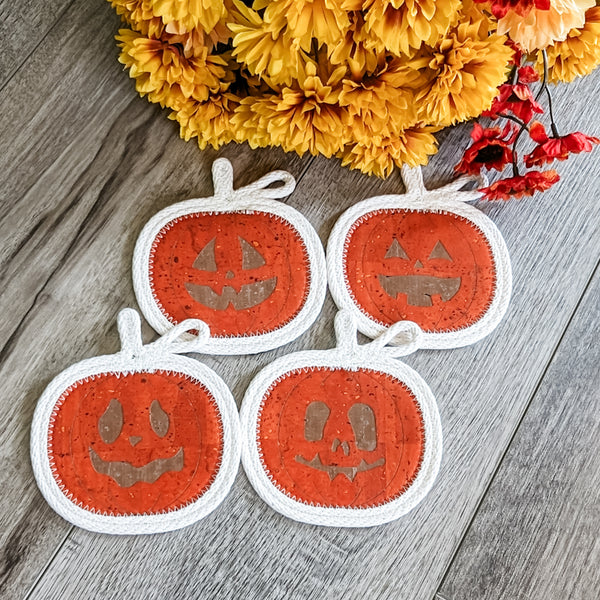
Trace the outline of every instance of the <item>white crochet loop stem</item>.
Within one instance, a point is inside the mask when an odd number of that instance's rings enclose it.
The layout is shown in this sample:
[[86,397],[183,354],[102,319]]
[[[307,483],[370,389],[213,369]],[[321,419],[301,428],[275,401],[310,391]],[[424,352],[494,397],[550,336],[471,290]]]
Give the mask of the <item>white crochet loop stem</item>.
[[[211,165],[215,191],[212,197],[187,200],[170,206],[156,214],[145,226],[136,244],[133,260],[133,280],[135,293],[141,310],[150,325],[160,334],[164,334],[176,325],[175,321],[153,291],[153,248],[159,243],[164,231],[188,215],[204,214],[208,220],[211,216],[226,213],[264,213],[284,222],[298,233],[306,249],[309,285],[303,304],[293,317],[270,330],[248,335],[215,336],[210,338],[200,352],[211,354],[233,355],[258,353],[276,348],[291,341],[306,331],[318,316],[325,298],[327,272],[324,251],[318,235],[307,219],[291,206],[276,200],[290,195],[295,190],[295,181],[292,175],[284,171],[275,171],[244,187],[237,189],[233,188],[233,167],[226,158],[219,158]],[[183,333],[182,340],[189,339],[188,334]],[[282,184],[276,187],[268,187],[273,184]]]
[[[337,347],[329,350],[298,352],[279,358],[259,372],[247,388],[240,414],[243,438],[242,460],[246,474],[257,493],[275,510],[292,519],[316,525],[352,527],[365,527],[378,525],[394,520],[412,510],[425,496],[432,487],[440,467],[442,452],[442,427],[435,399],[429,387],[416,371],[393,357],[408,354],[417,349],[421,336],[419,327],[409,322],[396,323],[373,342],[359,346],[356,337],[356,323],[350,311],[340,311],[335,320]],[[328,506],[304,502],[279,486],[263,461],[258,434],[263,405],[273,387],[293,371],[313,371],[320,368],[355,371],[364,369],[386,374],[402,382],[413,394],[422,416],[424,432],[424,451],[420,468],[414,480],[402,494],[386,503],[361,508]],[[401,338],[400,346],[392,348],[386,345],[395,337]]]
[[[265,198],[276,199],[287,197],[295,190],[295,179],[291,174],[285,171],[273,171],[247,186],[234,190],[233,185],[233,168],[231,162],[224,158],[218,158],[213,162],[212,169],[214,192],[214,196],[225,200],[255,195],[258,191],[261,197]],[[272,188],[268,187],[274,183],[283,183],[283,185]]]
[[[357,335],[358,331],[356,321],[351,311],[347,310],[341,310],[336,315],[334,324],[337,344],[337,348],[348,354],[353,356],[365,354],[370,355],[382,353],[395,358],[411,354],[418,350],[422,339],[422,330],[416,323],[409,321],[399,321],[388,328],[370,343],[362,345],[358,344]],[[393,342],[396,346],[387,346]]]
[[[121,340],[121,349],[117,354],[94,357],[73,365],[58,375],[47,387],[37,404],[32,423],[30,447],[32,465],[37,484],[50,506],[61,516],[75,525],[95,532],[115,534],[143,534],[170,531],[192,524],[210,513],[223,501],[232,485],[239,467],[241,444],[238,411],[230,390],[219,376],[211,369],[198,361],[179,354],[203,351],[209,337],[208,327],[202,321],[191,319],[181,323],[153,343],[142,345],[140,317],[134,309],[126,308],[118,314],[118,328]],[[223,450],[219,467],[212,484],[199,498],[180,508],[156,514],[126,515],[102,514],[71,500],[68,489],[62,489],[54,475],[49,456],[49,436],[55,408],[63,395],[76,385],[85,385],[87,381],[103,374],[116,374],[120,377],[139,372],[144,373],[170,372],[195,381],[207,389],[216,404],[222,429]],[[190,341],[180,341],[181,335],[191,337]],[[192,337],[190,331],[197,331]]]
[[[389,327],[378,321],[358,304],[346,279],[345,266],[348,239],[351,232],[371,213],[401,211],[416,211],[453,214],[459,218],[468,221],[483,234],[489,245],[495,269],[496,280],[492,299],[484,314],[476,321],[459,329],[444,331],[422,331],[419,335],[419,347],[427,349],[445,349],[469,345],[488,335],[500,322],[508,307],[512,286],[512,274],[508,250],[501,234],[493,222],[483,212],[467,203],[480,199],[483,194],[478,190],[461,190],[465,185],[476,180],[479,187],[487,185],[486,176],[474,177],[469,175],[461,177],[437,189],[427,190],[424,185],[421,169],[402,166],[402,175],[406,188],[406,193],[373,197],[353,205],[343,213],[336,223],[330,235],[327,246],[327,265],[329,289],[338,309],[351,311],[357,322],[358,331],[374,339]],[[402,335],[386,343],[403,345]]]
[[[488,186],[488,180],[484,173],[477,175],[463,175],[438,188],[428,191],[424,184],[421,167],[410,167],[402,164],[401,173],[406,189],[407,194],[423,195],[428,194],[444,194],[450,192],[454,192],[461,191],[464,186],[473,182],[477,183],[478,188]],[[477,200],[481,198],[481,192],[477,189],[469,191],[462,191],[461,196],[451,198],[454,200],[459,200],[465,202]]]
[[[199,319],[188,319],[178,324],[154,342],[144,346],[141,334],[141,320],[136,310],[129,308],[125,308],[119,312],[117,323],[122,348],[121,353],[133,360],[145,352],[153,352],[179,354],[192,353],[202,353],[210,336],[209,326]],[[190,341],[179,341],[180,336],[188,334],[194,330],[198,331]]]

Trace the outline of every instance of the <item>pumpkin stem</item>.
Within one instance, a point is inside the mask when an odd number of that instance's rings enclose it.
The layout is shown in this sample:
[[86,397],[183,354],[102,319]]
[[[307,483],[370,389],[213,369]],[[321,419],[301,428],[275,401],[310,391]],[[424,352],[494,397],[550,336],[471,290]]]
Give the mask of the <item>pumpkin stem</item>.
[[121,342],[121,351],[130,357],[134,357],[142,351],[143,345],[141,330],[141,322],[139,314],[133,309],[129,308],[125,308],[118,314],[118,329]]
[[417,167],[412,168],[405,164],[403,164],[401,168],[402,180],[403,178],[407,193],[417,193],[423,196],[427,191],[424,184],[421,168]]
[[233,168],[231,162],[225,158],[217,158],[212,165],[212,172],[214,188],[214,193],[216,197],[220,197],[229,198],[233,193]]
[[340,310],[335,317],[334,325],[336,337],[337,347],[346,351],[350,354],[354,353],[358,350],[357,331],[357,324],[355,319],[351,312],[347,310]]

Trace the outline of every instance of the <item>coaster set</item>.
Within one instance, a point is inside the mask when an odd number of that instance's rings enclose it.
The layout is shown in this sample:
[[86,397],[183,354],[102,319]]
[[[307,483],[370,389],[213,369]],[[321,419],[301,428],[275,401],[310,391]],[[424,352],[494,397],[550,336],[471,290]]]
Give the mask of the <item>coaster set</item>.
[[[428,493],[440,467],[443,434],[434,395],[420,376],[398,359],[421,348],[453,348],[479,341],[499,323],[507,307],[511,288],[510,262],[505,243],[492,221],[467,203],[480,197],[477,191],[459,191],[471,179],[463,178],[436,190],[425,190],[419,169],[402,168],[407,194],[375,197],[356,204],[341,216],[328,239],[327,262],[317,233],[302,214],[276,199],[289,195],[296,185],[290,173],[275,171],[246,187],[234,190],[232,166],[225,158],[213,163],[214,197],[180,202],[156,214],[144,228],[136,244],[133,263],[134,288],[142,313],[161,337],[149,345],[142,344],[139,315],[132,308],[121,311],[118,321],[122,349],[117,354],[84,360],[56,376],[39,399],[32,423],[31,452],[33,469],[40,491],[55,511],[77,526],[101,533],[136,534],[169,531],[194,523],[214,510],[227,495],[241,462],[254,489],[273,509],[292,519],[318,525],[354,527],[380,525],[406,514]],[[240,414],[228,387],[214,371],[184,353],[237,355],[257,353],[284,345],[308,329],[320,313],[328,285],[340,311],[335,320],[337,346],[329,350],[299,352],[279,358],[259,372],[246,391]],[[358,330],[374,340],[361,346],[357,342]]]

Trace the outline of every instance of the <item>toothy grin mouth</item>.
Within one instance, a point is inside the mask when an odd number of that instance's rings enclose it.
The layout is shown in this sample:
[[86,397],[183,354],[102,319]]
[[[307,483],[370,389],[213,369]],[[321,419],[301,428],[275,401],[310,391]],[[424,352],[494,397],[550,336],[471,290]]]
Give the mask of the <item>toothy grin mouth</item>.
[[445,303],[454,297],[460,288],[461,278],[449,278],[420,275],[407,275],[387,276],[379,274],[378,278],[381,286],[388,295],[395,298],[402,293],[407,295],[407,304],[414,306],[429,307],[433,306],[432,299],[432,295],[439,295]]
[[183,470],[184,461],[184,453],[183,448],[180,448],[175,455],[169,458],[162,458],[156,459],[140,467],[136,467],[127,462],[119,461],[107,461],[103,459],[90,447],[89,452],[92,465],[97,472],[111,477],[120,487],[127,488],[138,482],[154,483],[164,473]]
[[357,473],[371,470],[377,467],[385,464],[385,458],[382,457],[370,464],[363,459],[361,461],[358,466],[350,467],[346,467],[334,465],[324,465],[318,453],[309,461],[300,455],[295,457],[296,461],[304,465],[312,468],[316,470],[326,472],[331,480],[335,479],[335,477],[341,474],[345,475],[349,481],[353,481],[357,474]]
[[191,283],[185,283],[186,290],[194,300],[205,306],[214,310],[225,310],[231,303],[236,310],[242,310],[251,308],[265,301],[274,292],[277,282],[277,277],[273,277],[266,280],[242,285],[238,293],[232,286],[224,286],[221,295],[214,291],[210,286]]

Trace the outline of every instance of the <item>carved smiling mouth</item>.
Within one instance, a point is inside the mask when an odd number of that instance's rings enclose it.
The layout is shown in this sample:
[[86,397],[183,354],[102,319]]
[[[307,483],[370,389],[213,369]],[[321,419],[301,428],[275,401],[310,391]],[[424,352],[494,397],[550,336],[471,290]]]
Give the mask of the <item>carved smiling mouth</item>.
[[430,307],[433,305],[431,296],[438,294],[445,303],[454,297],[460,288],[461,278],[448,278],[420,275],[407,275],[387,276],[379,274],[378,276],[380,284],[386,293],[393,298],[397,298],[400,293],[406,294],[408,304],[412,306]]
[[207,307],[216,310],[225,310],[231,303],[236,310],[241,310],[251,308],[263,302],[272,294],[276,287],[277,281],[277,277],[273,277],[266,280],[242,285],[238,293],[232,286],[224,286],[221,294],[216,293],[210,286],[191,283],[186,283],[185,286],[187,291],[194,300]]
[[109,461],[103,460],[90,446],[89,451],[91,462],[93,467],[98,473],[107,475],[113,479],[120,487],[127,488],[138,482],[154,483],[164,473],[183,470],[184,456],[183,448],[180,448],[175,455],[169,458],[162,458],[156,459],[140,467],[136,467],[127,462],[119,461]]
[[358,466],[351,467],[347,467],[332,465],[327,465],[323,464],[318,452],[311,461],[309,461],[300,455],[295,457],[296,461],[304,465],[312,468],[316,470],[326,472],[329,476],[330,480],[332,480],[338,475],[343,474],[352,482],[358,473],[370,470],[385,464],[385,458],[382,457],[370,464],[363,459],[361,461]]

